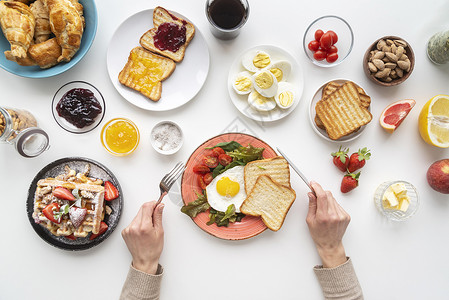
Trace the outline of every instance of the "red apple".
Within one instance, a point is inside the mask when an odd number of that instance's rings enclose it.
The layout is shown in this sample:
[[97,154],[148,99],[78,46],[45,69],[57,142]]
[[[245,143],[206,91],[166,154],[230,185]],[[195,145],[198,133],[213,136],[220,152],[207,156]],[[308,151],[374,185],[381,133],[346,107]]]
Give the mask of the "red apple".
[[427,180],[430,186],[435,190],[441,193],[445,194],[449,194],[449,159],[443,159],[433,163],[429,168],[427,172]]

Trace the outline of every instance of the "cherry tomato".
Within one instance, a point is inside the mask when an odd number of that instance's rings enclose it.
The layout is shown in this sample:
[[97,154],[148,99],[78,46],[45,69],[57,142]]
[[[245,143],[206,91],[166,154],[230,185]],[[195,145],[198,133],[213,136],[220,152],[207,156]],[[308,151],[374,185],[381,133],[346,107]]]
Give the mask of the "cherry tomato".
[[203,153],[201,154],[204,156],[216,156],[214,155],[213,154],[213,149],[204,149]]
[[328,54],[326,58],[326,60],[328,63],[332,63],[336,61],[338,58],[338,54],[336,53],[330,53],[332,54]]
[[212,173],[208,173],[203,176],[203,180],[206,185],[209,185],[212,180],[213,180],[213,176]]
[[210,168],[214,168],[218,166],[218,161],[217,157],[213,156],[204,156],[203,159],[203,164]]
[[320,43],[318,41],[314,40],[312,41],[308,44],[309,51],[310,50],[314,52],[318,50],[320,45]]
[[232,162],[232,157],[226,154],[221,154],[218,158],[220,164],[224,166],[226,166],[230,163]]
[[321,50],[316,51],[313,56],[316,60],[320,61],[325,59],[327,55],[327,52],[326,51],[319,49]]
[[326,32],[329,33],[331,36],[332,34],[333,44],[336,44],[338,40],[338,38],[337,34],[333,31],[330,30]]
[[198,175],[197,178],[198,184],[201,189],[205,190],[207,185],[206,184],[202,175]]
[[324,33],[321,29],[320,29],[316,30],[316,31],[314,36],[316,41],[320,42],[320,40],[321,38]]
[[217,157],[221,154],[225,154],[225,152],[221,147],[217,147],[213,149],[213,151],[212,155],[216,157]]
[[327,32],[323,34],[320,40],[320,44],[321,48],[325,49],[326,50],[330,48],[333,44],[333,42],[332,35],[328,32]]
[[331,46],[327,51],[328,54],[336,53],[338,52],[338,48],[335,46]]
[[193,167],[193,172],[199,174],[205,174],[210,172],[210,171],[209,167],[208,167],[204,165],[197,165]]

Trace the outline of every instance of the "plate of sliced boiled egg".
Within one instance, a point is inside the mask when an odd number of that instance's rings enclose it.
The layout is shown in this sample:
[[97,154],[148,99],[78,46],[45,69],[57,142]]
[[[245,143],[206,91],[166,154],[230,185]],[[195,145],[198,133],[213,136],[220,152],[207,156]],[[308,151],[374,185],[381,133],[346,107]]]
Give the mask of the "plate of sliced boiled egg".
[[233,63],[229,72],[228,79],[228,89],[231,100],[238,110],[247,117],[257,121],[269,122],[278,120],[283,118],[290,114],[296,107],[299,102],[303,92],[304,83],[302,70],[296,60],[286,51],[275,46],[267,45],[262,45],[254,47],[243,52]]

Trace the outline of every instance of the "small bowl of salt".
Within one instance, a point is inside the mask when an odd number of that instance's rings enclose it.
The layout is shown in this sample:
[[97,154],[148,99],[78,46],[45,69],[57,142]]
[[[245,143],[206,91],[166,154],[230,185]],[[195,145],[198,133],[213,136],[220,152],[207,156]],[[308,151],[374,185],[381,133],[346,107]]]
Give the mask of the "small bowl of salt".
[[181,147],[183,143],[183,134],[181,128],[175,123],[171,121],[161,121],[154,126],[151,132],[151,143],[154,149],[158,152],[162,154],[168,155],[176,153]]

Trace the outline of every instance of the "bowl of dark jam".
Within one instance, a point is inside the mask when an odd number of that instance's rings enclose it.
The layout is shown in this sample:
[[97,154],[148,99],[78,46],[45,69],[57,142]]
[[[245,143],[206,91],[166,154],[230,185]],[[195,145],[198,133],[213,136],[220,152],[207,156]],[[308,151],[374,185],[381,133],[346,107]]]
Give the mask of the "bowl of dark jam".
[[105,102],[103,97],[99,90],[95,86],[83,81],[72,81],[62,86],[54,95],[52,103],[52,111],[54,119],[60,127],[69,132],[77,134],[85,133],[93,130],[100,124],[103,119],[105,111]]

